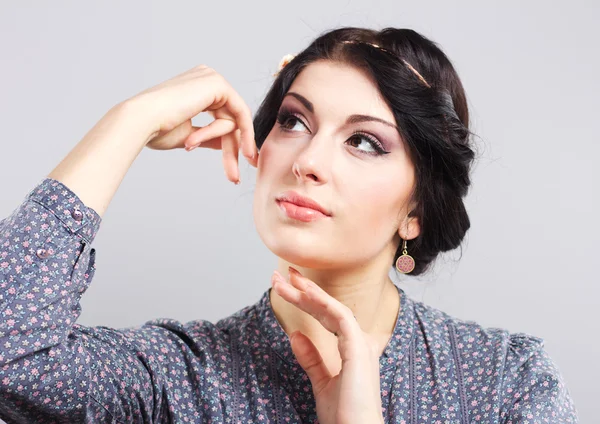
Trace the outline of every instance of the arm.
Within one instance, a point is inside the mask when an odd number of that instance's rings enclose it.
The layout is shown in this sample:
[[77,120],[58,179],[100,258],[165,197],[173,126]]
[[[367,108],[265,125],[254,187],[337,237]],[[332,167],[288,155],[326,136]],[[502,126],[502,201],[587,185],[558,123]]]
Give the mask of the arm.
[[[86,422],[92,418],[98,422],[113,422],[133,416],[150,417],[155,406],[151,375],[142,357],[136,357],[137,344],[143,341],[143,332],[127,337],[119,331],[90,329],[75,324],[81,310],[79,301],[92,280],[95,269],[95,250],[89,247],[98,230],[101,220],[94,210],[88,207],[72,192],[58,181],[45,178],[11,215],[0,222],[0,417],[10,422]],[[119,381],[128,382],[124,388]]]
[[[240,147],[251,164],[256,167],[258,160],[250,109],[223,77],[210,68],[201,65],[147,90],[113,107],[85,136],[79,143],[48,176],[65,184],[88,206],[102,216],[131,165],[144,147],[160,150],[199,146],[222,149],[225,171],[230,181],[239,181],[238,154]],[[205,110],[210,110],[215,119],[211,124],[201,128],[192,126],[191,119]]]
[[[0,417],[11,423],[54,422],[151,422],[160,417],[168,378],[162,349],[177,342],[168,330],[152,325],[133,330],[118,330],[102,327],[88,328],[75,323],[81,313],[80,298],[91,283],[95,270],[95,249],[90,247],[97,233],[103,214],[130,166],[144,146],[162,150],[194,145],[201,142],[224,147],[224,162],[229,180],[237,179],[237,141],[235,132],[238,125],[245,143],[245,154],[256,161],[249,109],[225,81],[209,67],[197,67],[112,108],[55,169],[42,181],[8,217],[0,222]],[[225,117],[202,129],[191,127],[191,118],[208,108]]]
[[[252,166],[257,166],[258,158],[250,109],[238,94],[222,76],[207,66],[200,65],[116,105],[91,129],[79,143],[48,176],[63,183],[79,196],[84,203],[102,216],[134,160],[145,147],[161,150],[198,146],[222,149],[225,172],[230,181],[239,181],[238,156],[240,145],[244,154]],[[216,119],[208,125],[201,128],[192,126],[192,118],[207,109]]]
[[134,120],[135,114],[135,106],[130,102],[123,102],[112,108],[84,137],[55,168],[47,177],[61,182],[76,194],[82,201],[86,205],[102,217],[118,188],[132,164],[146,144],[150,132],[150,128]]

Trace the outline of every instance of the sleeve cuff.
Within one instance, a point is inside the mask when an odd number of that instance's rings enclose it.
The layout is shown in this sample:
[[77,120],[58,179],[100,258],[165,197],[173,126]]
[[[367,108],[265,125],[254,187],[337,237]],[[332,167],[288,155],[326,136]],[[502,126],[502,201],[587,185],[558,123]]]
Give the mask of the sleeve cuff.
[[53,213],[73,234],[77,234],[90,243],[95,237],[101,224],[102,219],[98,213],[92,208],[85,205],[79,197],[69,188],[61,182],[52,178],[46,177],[27,195],[27,198],[43,206]]

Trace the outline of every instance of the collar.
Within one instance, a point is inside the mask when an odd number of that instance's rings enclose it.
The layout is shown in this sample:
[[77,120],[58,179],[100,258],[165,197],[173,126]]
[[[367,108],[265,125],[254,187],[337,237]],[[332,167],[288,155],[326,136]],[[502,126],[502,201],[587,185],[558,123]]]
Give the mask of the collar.
[[[263,294],[260,299],[255,305],[255,314],[251,315],[260,336],[264,342],[268,346],[285,362],[294,366],[299,366],[291,347],[289,337],[275,316],[270,299],[270,292],[273,288],[269,288]],[[392,335],[379,359],[380,373],[396,366],[399,361],[405,356],[414,332],[414,303],[399,286],[393,285],[397,288],[400,299],[400,307]]]

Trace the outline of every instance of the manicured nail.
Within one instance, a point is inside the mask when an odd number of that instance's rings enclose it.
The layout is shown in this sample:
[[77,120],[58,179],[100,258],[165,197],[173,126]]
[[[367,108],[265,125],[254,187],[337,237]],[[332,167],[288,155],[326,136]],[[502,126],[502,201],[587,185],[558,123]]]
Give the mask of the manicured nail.
[[297,277],[302,277],[302,274],[296,269],[290,266],[289,269],[290,274],[290,278],[291,278],[291,274],[295,274],[297,278],[296,279],[296,285],[301,287],[302,288],[300,289],[305,291],[310,288],[311,284],[310,282],[303,278],[299,278]]

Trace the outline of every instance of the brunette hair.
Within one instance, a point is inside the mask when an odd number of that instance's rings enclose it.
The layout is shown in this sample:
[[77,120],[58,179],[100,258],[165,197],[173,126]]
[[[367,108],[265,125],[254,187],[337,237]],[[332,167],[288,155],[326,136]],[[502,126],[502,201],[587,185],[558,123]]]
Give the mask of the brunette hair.
[[[385,28],[379,31],[364,28],[344,27],[324,33],[298,54],[280,71],[254,117],[255,138],[259,150],[273,126],[284,96],[299,73],[309,64],[318,60],[328,60],[342,62],[366,71],[371,77],[393,113],[415,168],[416,183],[411,198],[417,206],[408,215],[418,217],[421,230],[417,237],[407,242],[408,253],[415,259],[416,266],[410,275],[419,275],[426,271],[439,253],[454,249],[460,245],[471,224],[463,200],[470,185],[470,170],[475,155],[471,147],[471,133],[469,129],[469,113],[464,89],[456,71],[448,58],[437,44],[412,29]],[[401,242],[393,260],[402,254]]]

